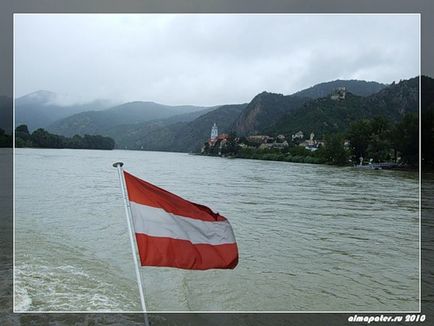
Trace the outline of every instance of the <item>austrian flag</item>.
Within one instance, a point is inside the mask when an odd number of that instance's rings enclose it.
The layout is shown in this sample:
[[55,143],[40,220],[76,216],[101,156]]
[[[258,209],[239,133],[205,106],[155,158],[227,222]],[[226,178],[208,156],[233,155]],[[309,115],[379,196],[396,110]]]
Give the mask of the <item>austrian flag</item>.
[[200,270],[213,269],[234,269],[238,262],[238,250],[234,234],[228,221],[222,216],[205,206],[191,202],[136,177],[124,171],[124,175],[131,211],[133,225],[142,266],[152,266],[171,267]]

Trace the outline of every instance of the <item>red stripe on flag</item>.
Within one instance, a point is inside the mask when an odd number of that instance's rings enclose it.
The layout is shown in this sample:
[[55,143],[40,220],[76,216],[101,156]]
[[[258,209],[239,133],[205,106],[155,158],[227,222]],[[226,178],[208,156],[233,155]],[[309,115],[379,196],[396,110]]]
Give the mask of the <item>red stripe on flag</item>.
[[216,245],[204,244],[193,244],[189,241],[164,237],[155,237],[140,233],[136,233],[136,238],[142,266],[149,266],[172,267],[187,269],[205,270],[208,269],[231,269],[235,268],[238,262],[238,249],[236,243]]
[[125,171],[124,172],[125,179],[128,192],[129,200],[140,204],[163,209],[167,212],[177,215],[207,221],[224,221],[227,219],[205,206],[188,201],[176,195],[149,183],[134,176]]

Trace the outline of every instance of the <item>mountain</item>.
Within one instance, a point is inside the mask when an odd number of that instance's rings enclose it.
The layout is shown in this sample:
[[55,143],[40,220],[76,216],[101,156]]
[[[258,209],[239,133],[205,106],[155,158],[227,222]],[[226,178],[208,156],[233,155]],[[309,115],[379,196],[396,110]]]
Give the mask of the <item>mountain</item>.
[[249,104],[234,123],[231,129],[239,135],[245,135],[261,133],[268,129],[272,126],[279,122],[284,115],[300,107],[311,100],[327,96],[339,87],[344,87],[350,92],[356,95],[363,96],[367,96],[382,90],[386,85],[375,82],[369,82],[357,80],[336,80],[329,82],[321,83],[304,90],[286,96],[279,94],[264,92],[257,95]]
[[117,126],[106,131],[105,135],[109,136],[115,139],[118,148],[153,150],[165,150],[187,152],[198,151],[204,143],[209,137],[211,127],[215,122],[219,127],[220,132],[229,132],[234,120],[236,119],[247,104],[237,104],[233,105],[224,105],[203,114],[191,121],[180,120],[173,122],[174,117],[163,120],[143,122],[141,124]]
[[419,79],[416,77],[411,79],[402,81],[397,84],[392,84],[375,94],[365,97],[355,95],[349,92],[346,93],[345,99],[338,100],[334,100],[329,96],[313,100],[285,115],[279,122],[267,129],[267,132],[274,134],[282,133],[289,135],[301,130],[305,135],[314,132],[316,136],[322,138],[326,133],[341,132],[346,130],[351,122],[361,119],[383,116],[394,122],[398,122],[405,113],[418,111],[418,105]]
[[[307,134],[314,131],[318,138],[329,132],[344,131],[353,120],[383,115],[392,120],[398,121],[405,113],[417,110],[418,96],[418,77],[395,84],[387,85],[378,83],[354,80],[338,80],[322,83],[290,95],[286,95],[264,92],[257,95],[249,103],[226,105],[211,107],[181,106],[169,106],[151,102],[132,102],[100,110],[93,109],[68,116],[51,123],[46,129],[52,133],[70,136],[77,134],[99,134],[113,138],[116,142],[117,148],[176,151],[187,152],[198,151],[210,135],[211,126],[216,122],[220,133],[236,132],[240,136],[260,133],[273,134],[283,133],[289,135],[299,130]],[[50,115],[55,111],[53,105],[53,94],[49,92],[41,92],[26,99],[20,99],[20,107],[27,107],[31,103],[33,110]],[[333,100],[330,96],[338,87],[345,87],[346,91],[345,99]],[[46,112],[39,108],[43,106]],[[49,118],[44,117],[44,122]]]
[[396,122],[406,113],[411,112],[417,112],[419,107],[419,77],[415,77],[407,80],[403,80],[398,83],[394,83],[377,93],[363,99],[363,111],[370,117],[378,115],[383,115]]
[[164,125],[168,125],[180,122],[188,122],[192,121],[205,114],[212,111],[216,110],[220,106],[215,106],[207,108],[201,110],[188,113],[178,114],[168,118],[161,120],[158,121]]
[[271,125],[275,124],[284,114],[299,107],[311,99],[308,98],[295,96],[283,96],[282,94],[278,94],[263,92],[253,98],[253,99],[241,113],[239,116],[234,122],[231,129],[239,135],[243,135],[259,133]]
[[328,96],[331,93],[335,90],[340,87],[345,87],[347,91],[355,95],[362,96],[368,96],[376,93],[384,89],[387,85],[380,83],[372,81],[354,80],[339,80],[320,83],[306,89],[300,91],[293,94],[294,95],[302,97],[308,97],[314,99]]
[[305,135],[309,135],[312,131],[318,137],[330,132],[342,131],[348,126],[350,122],[365,117],[362,108],[362,101],[363,97],[358,96],[351,93],[346,93],[345,100],[332,100],[329,96],[314,100],[286,115],[274,125],[270,127],[264,132],[268,134],[280,134],[291,135],[301,130]]
[[51,91],[42,90],[17,98],[15,102],[15,114],[16,126],[22,124],[26,124],[30,131],[40,128],[44,128],[55,121],[77,113],[92,110],[99,110],[107,108],[109,106],[109,102],[104,100],[97,100],[89,103],[72,105],[60,105],[59,96]]
[[159,120],[171,117],[175,120],[190,119],[181,114],[191,114],[190,118],[194,118],[198,112],[209,108],[196,106],[172,106],[164,105],[152,102],[147,102],[137,101],[127,103],[103,110],[99,111],[91,111],[78,113],[55,122],[47,126],[47,130],[53,133],[68,136],[90,134],[106,134],[112,128],[123,125],[135,124],[155,120]]
[[[346,87],[354,90],[359,94],[372,94],[376,91],[384,89],[385,85],[373,82],[357,81],[338,81],[323,83],[295,94],[286,96],[267,92],[263,92],[254,97],[251,102],[247,104],[223,106],[200,117],[186,124],[179,124],[167,126],[147,126],[147,136],[140,141],[136,143],[137,148],[150,149],[156,149],[178,151],[198,151],[209,136],[210,130],[214,122],[218,125],[220,133],[225,132],[235,132],[239,135],[244,135],[258,133],[265,131],[274,134],[274,130],[269,130],[290,113],[296,111],[314,100],[315,94],[319,96],[323,92],[331,93],[338,87]],[[158,137],[165,139],[171,139],[170,142],[159,148]],[[363,96],[348,94],[347,103],[352,99],[356,102]],[[333,101],[334,106],[337,101]],[[138,136],[142,132],[137,132]],[[113,134],[109,136],[115,137]]]

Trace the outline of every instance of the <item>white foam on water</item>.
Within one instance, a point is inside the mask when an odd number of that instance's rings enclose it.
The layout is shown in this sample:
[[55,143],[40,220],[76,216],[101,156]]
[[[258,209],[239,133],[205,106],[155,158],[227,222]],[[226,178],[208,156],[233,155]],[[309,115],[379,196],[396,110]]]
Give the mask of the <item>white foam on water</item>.
[[15,311],[19,312],[24,311],[29,311],[32,304],[32,300],[27,291],[24,287],[16,287],[15,292]]
[[51,311],[62,310],[80,310],[84,311],[113,310],[134,310],[131,303],[138,300],[131,296],[129,287],[122,278],[117,278],[117,282],[111,279],[101,280],[102,266],[96,271],[92,269],[88,270],[80,266],[76,266],[68,264],[54,266],[50,266],[47,261],[32,259],[27,263],[16,266],[16,275],[15,286],[16,290],[15,305],[15,311],[36,311],[47,310]]

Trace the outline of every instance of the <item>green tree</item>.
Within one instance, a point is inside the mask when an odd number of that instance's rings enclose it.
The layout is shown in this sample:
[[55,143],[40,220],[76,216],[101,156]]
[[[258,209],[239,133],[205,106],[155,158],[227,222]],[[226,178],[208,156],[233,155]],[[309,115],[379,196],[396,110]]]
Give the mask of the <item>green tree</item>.
[[384,117],[376,117],[369,122],[370,131],[369,140],[369,144],[367,150],[367,156],[377,162],[387,161],[391,159],[391,151],[392,145],[390,140],[391,136],[391,126],[389,121]]
[[209,150],[209,143],[207,142],[205,142],[203,146],[203,152],[204,154],[208,154]]
[[61,137],[57,135],[51,134],[45,130],[41,128],[39,128],[32,133],[31,138],[32,142],[36,147],[49,148],[60,148],[64,147],[64,145]]
[[79,149],[83,148],[83,138],[79,135],[74,135],[73,137],[68,140],[69,146],[70,148]]
[[289,154],[293,156],[308,156],[312,153],[304,147],[302,146],[297,146],[299,145],[292,147],[288,149]]
[[371,128],[370,124],[368,120],[360,120],[351,124],[347,133],[347,137],[350,142],[351,149],[353,158],[356,162],[361,157],[366,157],[370,140]]
[[419,148],[419,128],[418,113],[407,113],[403,118],[395,127],[392,133],[392,137],[394,145],[401,155],[402,162],[414,165],[418,164]]
[[23,124],[18,126],[15,130],[15,146],[18,147],[32,147],[32,145],[31,136],[29,131],[27,125]]
[[221,154],[225,154],[236,155],[238,152],[240,148],[238,144],[235,141],[235,139],[230,139],[230,137],[222,147],[221,150]]
[[25,134],[26,135],[30,135],[27,125],[23,124],[19,125],[15,130],[16,134],[19,133]]
[[348,161],[348,153],[344,146],[344,139],[343,135],[339,134],[328,134],[325,139],[325,145],[319,150],[321,155],[328,163],[338,165],[345,165]]

